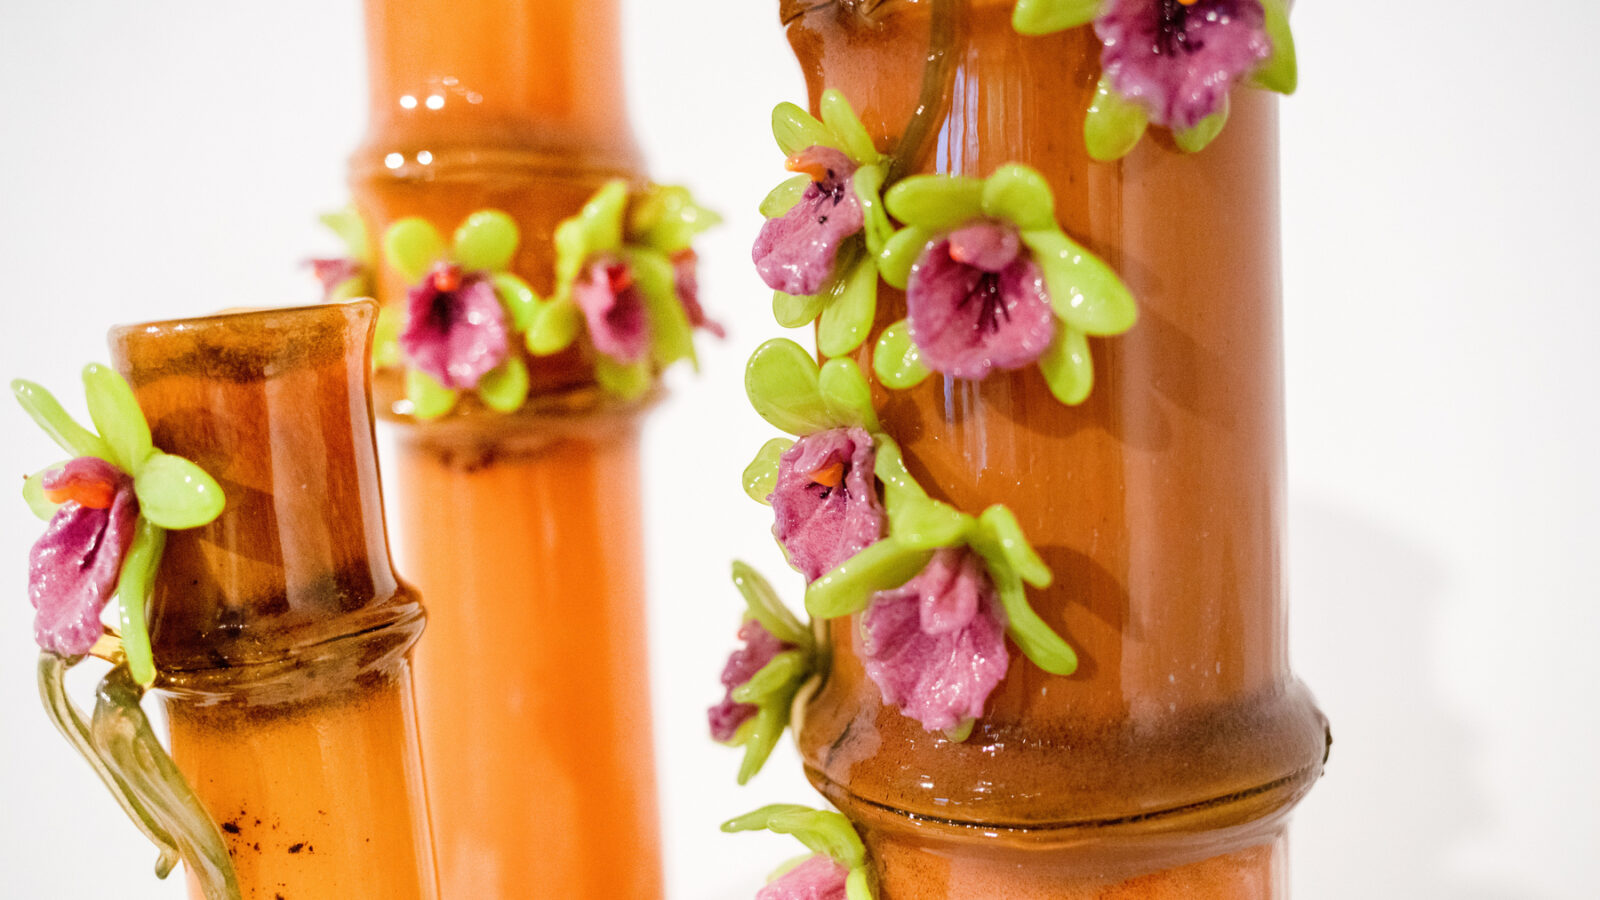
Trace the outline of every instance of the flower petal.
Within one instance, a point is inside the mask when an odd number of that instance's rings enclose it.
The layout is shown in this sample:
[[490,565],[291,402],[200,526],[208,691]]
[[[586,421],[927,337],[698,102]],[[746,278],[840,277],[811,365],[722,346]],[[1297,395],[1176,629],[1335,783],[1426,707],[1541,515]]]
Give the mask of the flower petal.
[[1119,159],[1130,152],[1143,136],[1148,128],[1149,118],[1144,108],[1124,98],[1112,88],[1109,77],[1102,75],[1084,121],[1084,136],[1090,157],[1103,162]]
[[846,275],[835,283],[831,291],[832,298],[821,311],[817,334],[818,349],[824,356],[837,357],[853,352],[866,338],[871,328],[875,314],[878,273],[872,257],[863,257],[852,266]]
[[487,373],[480,379],[477,389],[478,396],[486,406],[498,412],[509,413],[518,410],[527,398],[529,386],[529,375],[526,365],[520,356],[511,353],[501,365]]
[[783,438],[774,438],[765,443],[748,466],[744,470],[742,479],[745,492],[753,499],[765,505],[770,503],[769,498],[773,491],[777,480],[779,459],[783,453],[793,446],[794,441]]
[[768,422],[781,430],[794,435],[804,435],[830,428],[834,424],[818,387],[819,368],[810,354],[790,339],[779,338],[767,341],[758,347],[747,363],[745,381],[747,395],[756,411]]
[[418,217],[408,217],[393,223],[386,232],[384,238],[385,257],[391,267],[398,271],[406,283],[416,283],[426,275],[433,264],[445,256],[446,250],[442,237],[432,224]]
[[1112,269],[1097,257],[1057,230],[1023,232],[1022,240],[1031,250],[1042,271],[1055,314],[1071,327],[1091,335],[1104,336],[1119,334],[1131,328],[1137,320],[1137,306],[1131,294]]
[[873,355],[873,367],[879,381],[887,388],[901,390],[912,387],[926,379],[932,371],[920,362],[920,352],[910,338],[907,323],[902,319],[886,327],[876,343]]
[[136,474],[153,448],[150,429],[130,387],[124,378],[113,369],[97,364],[85,366],[82,374],[90,417],[115,458],[110,461],[128,473]]
[[59,446],[75,457],[93,456],[109,462],[113,461],[113,452],[104,440],[75,421],[48,390],[33,382],[16,378],[11,383],[13,394],[30,418]]
[[888,190],[884,198],[889,213],[901,222],[933,231],[940,231],[959,226],[982,215],[983,179],[964,176],[932,175],[914,175],[901,180]]
[[507,269],[515,255],[520,239],[519,228],[510,215],[498,210],[487,209],[474,212],[463,221],[454,234],[453,259],[468,271],[498,272]]
[[840,427],[805,435],[783,454],[771,499],[774,521],[773,531],[792,566],[810,581],[880,538],[884,530],[884,514],[874,479],[875,439],[861,427]]
[[467,274],[453,290],[440,290],[432,274],[408,291],[407,321],[399,339],[405,357],[412,366],[425,372],[445,387],[455,390],[474,390],[483,375],[502,363],[508,352],[509,333],[506,313],[492,284],[480,274]]
[[168,529],[187,529],[201,526],[214,520],[223,510],[226,501],[222,487],[208,474],[192,461],[156,450],[134,478],[134,489],[143,516],[156,526]]
[[1234,85],[1260,68],[1272,54],[1272,44],[1265,26],[1265,12],[1259,0],[1197,0],[1179,5],[1166,0],[1109,0],[1104,11],[1096,20],[1094,29],[1103,42],[1102,69],[1118,94],[1144,107],[1152,122],[1179,132],[1193,129],[1201,120],[1215,113]]
[[1261,0],[1265,16],[1264,26],[1272,48],[1271,56],[1248,80],[1252,85],[1287,95],[1296,92],[1298,79],[1296,52],[1285,0]]
[[628,263],[615,257],[598,257],[588,266],[572,290],[573,300],[582,311],[591,343],[599,353],[625,365],[647,360],[652,339],[650,315],[642,283],[637,278],[638,272]]
[[881,156],[869,134],[842,93],[830,88],[822,93],[819,104],[823,123],[836,139],[828,142],[842,150],[861,166],[878,161]]
[[548,356],[562,351],[572,344],[582,326],[583,314],[575,302],[568,298],[539,303],[529,325],[526,335],[526,344],[529,352],[537,356]]
[[981,201],[983,214],[991,218],[1008,220],[1022,230],[1057,227],[1054,215],[1052,192],[1047,181],[1035,169],[1019,164],[1009,164],[1001,167],[985,180]]
[[1087,338],[1082,332],[1070,327],[1063,327],[1049,349],[1041,356],[1038,366],[1052,393],[1059,401],[1067,405],[1077,405],[1087,398],[1092,389],[1093,381],[1093,370]]
[[412,406],[412,413],[417,419],[426,421],[444,416],[453,409],[458,396],[458,392],[444,386],[431,376],[419,369],[409,368],[406,371],[406,395]]
[[1049,345],[1057,327],[1042,270],[1032,260],[1021,256],[999,273],[988,272],[953,259],[949,237],[929,245],[913,268],[905,291],[909,334],[920,350],[920,362],[935,371],[960,379],[982,379],[993,369],[1016,369],[1036,361]]
[[755,900],[848,900],[849,896],[847,884],[848,869],[825,854],[818,854],[809,857],[772,880],[755,895]]
[[827,171],[824,180],[810,182],[799,202],[780,217],[767,219],[752,246],[752,259],[763,282],[773,289],[799,295],[817,293],[831,278],[836,278],[848,259],[844,254],[861,246],[850,239],[863,229],[863,209],[852,187],[853,166],[843,154],[827,149],[822,154]]
[[891,536],[866,547],[808,585],[805,596],[806,609],[813,617],[826,619],[855,613],[866,607],[877,592],[901,586],[924,568],[934,551],[912,549],[901,544]]
[[1043,35],[1087,24],[1095,18],[1104,0],[1018,0],[1012,15],[1013,28],[1022,35]]
[[101,509],[87,508],[73,502],[61,506],[29,553],[29,595],[35,610],[35,639],[41,648],[68,657],[87,654],[101,634],[100,614],[115,590],[127,549],[133,540],[138,512],[133,492],[125,486],[116,492],[111,506]]
[[871,389],[860,369],[852,358],[836,358],[830,360],[821,367],[819,375],[819,390],[830,415],[837,424],[855,426],[871,431],[878,431],[881,427],[872,402]]
[[834,139],[833,132],[802,108],[790,102],[783,102],[774,107],[771,119],[774,136],[780,148],[786,156],[793,156],[813,146],[830,146]]

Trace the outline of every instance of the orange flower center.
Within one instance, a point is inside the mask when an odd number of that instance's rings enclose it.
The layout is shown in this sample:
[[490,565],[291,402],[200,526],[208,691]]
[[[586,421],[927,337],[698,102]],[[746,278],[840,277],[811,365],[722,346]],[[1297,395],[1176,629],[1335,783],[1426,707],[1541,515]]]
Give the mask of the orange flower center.
[[112,504],[116,493],[115,484],[102,481],[78,481],[54,490],[47,489],[43,491],[45,497],[52,503],[59,504],[74,501],[84,508],[101,509],[109,508]]
[[831,488],[837,486],[841,483],[844,471],[844,462],[835,462],[813,472],[810,477],[813,482]]

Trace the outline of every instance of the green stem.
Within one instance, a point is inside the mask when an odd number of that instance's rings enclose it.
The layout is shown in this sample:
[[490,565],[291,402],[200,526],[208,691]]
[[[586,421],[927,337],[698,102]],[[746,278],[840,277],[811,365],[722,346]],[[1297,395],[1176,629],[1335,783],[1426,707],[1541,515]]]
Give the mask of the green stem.
[[929,48],[917,108],[898,142],[884,178],[883,190],[887,191],[896,181],[917,170],[920,161],[937,132],[935,126],[947,113],[954,87],[954,78],[957,66],[956,51],[966,30],[967,0],[933,0],[930,18]]

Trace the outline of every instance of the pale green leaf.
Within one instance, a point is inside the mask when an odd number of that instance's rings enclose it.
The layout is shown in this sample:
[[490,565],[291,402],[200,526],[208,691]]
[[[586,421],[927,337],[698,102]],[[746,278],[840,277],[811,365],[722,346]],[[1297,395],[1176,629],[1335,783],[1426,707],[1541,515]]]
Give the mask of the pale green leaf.
[[778,470],[779,457],[795,444],[791,439],[775,438],[766,442],[743,472],[742,480],[745,493],[758,502],[766,505],[775,487]]
[[833,422],[818,388],[819,369],[811,355],[792,340],[779,338],[767,341],[752,354],[746,368],[745,385],[751,404],[764,419],[781,430],[794,435],[806,435],[832,427]]
[[432,420],[446,415],[454,408],[458,395],[457,391],[447,388],[425,372],[413,368],[406,371],[406,395],[412,406],[412,413],[418,420]]
[[1261,0],[1265,15],[1265,27],[1272,49],[1271,55],[1263,65],[1253,73],[1249,80],[1251,85],[1284,94],[1293,94],[1297,88],[1298,77],[1296,51],[1285,0]]
[[1095,19],[1104,0],[1019,0],[1013,10],[1012,21],[1014,30],[1021,34],[1035,36],[1048,34],[1088,24]]
[[901,586],[921,571],[930,559],[933,551],[912,549],[901,544],[891,535],[863,549],[811,583],[806,590],[805,606],[811,616],[824,619],[853,614],[866,607],[876,592]]
[[931,550],[960,544],[973,529],[976,523],[973,518],[944,503],[926,497],[897,496],[896,501],[886,510],[890,521],[890,534],[897,541],[908,548],[918,550]]
[[782,641],[809,650],[814,643],[811,633],[785,605],[767,580],[747,564],[736,560],[732,565],[732,580],[744,599],[749,612],[768,632]]
[[869,868],[863,865],[851,868],[847,877],[846,886],[846,900],[876,900],[876,894],[872,887],[871,872]]
[[695,202],[689,190],[681,186],[651,185],[635,202],[629,216],[627,235],[628,242],[642,245],[670,256],[689,248],[697,235],[721,222],[720,216]]
[[786,157],[792,157],[813,146],[830,146],[834,137],[828,128],[802,108],[792,103],[782,102],[775,107],[772,114],[772,125],[774,137]]
[[497,272],[490,278],[497,297],[508,314],[509,320],[513,333],[523,333],[529,328],[538,310],[538,297],[532,289],[523,279],[509,272]]
[[786,710],[778,704],[767,704],[760,707],[756,715],[747,723],[740,740],[744,747],[745,751],[737,777],[737,784],[744,785],[759,772],[775,747],[788,723]]
[[1184,151],[1190,153],[1198,153],[1206,147],[1221,133],[1228,119],[1230,106],[1228,98],[1224,96],[1217,110],[1190,129],[1174,132],[1173,137],[1175,143]]
[[465,269],[471,271],[499,272],[509,267],[518,247],[520,236],[518,226],[511,216],[499,210],[486,209],[474,212],[463,221],[454,234],[453,259]]
[[1076,671],[1078,660],[1073,648],[1049,627],[1028,604],[1021,580],[1003,564],[998,566],[990,559],[990,573],[1008,620],[1007,632],[1024,654],[1041,669],[1052,674],[1063,676],[1071,675]]
[[442,238],[436,228],[426,220],[416,217],[408,217],[395,222],[387,230],[384,237],[384,252],[388,264],[399,273],[408,284],[420,282],[434,264],[446,256],[446,248]]
[[984,510],[977,520],[979,540],[990,552],[1005,560],[1022,580],[1038,588],[1049,587],[1053,574],[1028,541],[1012,511],[1004,505],[995,504]]
[[1009,164],[1001,167],[985,180],[981,199],[983,213],[990,218],[1009,220],[1021,230],[1052,229],[1058,227],[1054,216],[1053,195],[1049,185],[1042,175],[1032,168],[1018,164]]
[[906,289],[912,267],[933,240],[933,231],[915,226],[908,226],[894,233],[885,243],[879,255],[878,267],[883,280],[894,287],[902,290]]
[[876,343],[873,355],[873,367],[880,383],[889,389],[903,390],[920,383],[932,373],[920,360],[920,352],[910,337],[908,322],[902,319],[886,327]]
[[836,812],[816,810],[792,804],[772,804],[723,823],[720,830],[727,833],[768,829],[775,833],[793,835],[814,852],[827,855],[847,868],[854,868],[865,864],[866,849],[848,819]]
[[737,703],[756,704],[762,702],[775,693],[786,690],[792,693],[798,681],[808,674],[809,665],[806,654],[799,650],[789,650],[778,653],[746,682],[733,690],[731,699]]
[[688,359],[697,369],[698,365],[693,340],[693,330],[683,306],[677,296],[675,274],[671,261],[658,251],[642,248],[630,248],[622,255],[632,273],[648,319],[652,354],[656,365],[664,368],[681,359]]
[[49,500],[45,495],[43,485],[43,478],[51,472],[59,469],[71,460],[63,460],[32,474],[25,479],[22,494],[25,501],[35,516],[42,520],[50,520],[58,509],[59,505]]
[[597,383],[607,392],[622,400],[633,400],[643,396],[652,386],[652,376],[648,361],[644,360],[634,363],[621,363],[601,354],[596,360],[595,369]]
[[168,529],[186,529],[201,526],[214,520],[224,508],[225,498],[222,488],[209,474],[192,462],[184,458],[157,451],[150,455],[134,479],[134,488],[142,515],[156,525]]
[[884,173],[881,165],[866,165],[856,170],[851,182],[853,191],[862,208],[863,216],[863,234],[869,255],[875,258],[882,252],[884,245],[893,234],[895,229],[888,217],[881,195]]
[[831,297],[825,292],[814,295],[793,295],[775,290],[773,300],[773,314],[779,325],[786,328],[796,328],[810,324],[820,313]]
[[829,142],[846,153],[857,165],[867,165],[877,161],[880,157],[873,140],[842,93],[830,88],[822,93],[819,104],[823,123],[833,134],[834,140]]
[[153,684],[156,674],[146,619],[147,606],[154,579],[164,549],[165,532],[142,514],[136,521],[134,537],[122,561],[117,590],[119,600],[121,641],[129,674],[138,685],[148,687]]
[[13,393],[19,403],[38,426],[61,448],[75,457],[90,456],[115,464],[114,455],[109,445],[98,435],[85,428],[68,415],[53,395],[39,384],[17,378],[11,382]]
[[327,212],[319,216],[319,221],[336,235],[344,245],[346,256],[366,266],[372,264],[370,239],[366,226],[354,204],[349,204],[339,210]]
[[760,204],[759,211],[762,216],[769,219],[782,217],[800,202],[807,188],[814,182],[810,175],[797,175],[780,183],[767,194]]
[[393,307],[383,307],[378,313],[373,336],[372,364],[375,369],[387,368],[403,364],[403,358],[399,342],[399,336],[403,330],[402,313]]
[[1099,82],[1084,122],[1084,135],[1089,155],[1100,162],[1120,159],[1133,149],[1146,132],[1149,123],[1148,114],[1143,107],[1123,97],[1111,84],[1109,76],[1103,76]]
[[1061,402],[1068,405],[1077,405],[1087,398],[1092,389],[1093,381],[1093,370],[1087,338],[1082,332],[1064,326],[1038,362],[1038,367],[1053,395]]
[[876,266],[869,256],[855,262],[842,279],[837,280],[832,288],[832,300],[823,308],[818,325],[817,342],[819,351],[825,356],[836,357],[850,353],[860,346],[869,334],[875,314],[878,275]]
[[126,472],[136,475],[152,449],[151,432],[131,388],[119,373],[107,366],[90,364],[84,368],[82,375],[89,412],[97,431],[106,442],[115,458],[111,461]]
[[520,356],[512,352],[503,363],[481,377],[477,387],[478,396],[487,407],[501,413],[514,412],[522,406],[527,397],[530,381],[527,367]]
[[575,217],[583,242],[584,256],[617,251],[622,248],[624,214],[628,200],[627,183],[621,179],[615,179],[608,182],[594,194]]
[[1033,252],[1034,260],[1041,268],[1054,312],[1067,325],[1091,335],[1104,336],[1119,334],[1131,328],[1137,320],[1137,306],[1131,294],[1111,267],[1057,230],[1022,232],[1022,240]]
[[870,431],[880,431],[881,427],[872,402],[871,389],[859,367],[852,358],[836,358],[828,361],[821,367],[819,375],[819,390],[829,413],[835,424],[858,426]]
[[548,356],[562,351],[572,344],[583,325],[583,314],[571,298],[538,303],[526,334],[526,345],[530,353],[536,356]]
[[981,216],[984,181],[974,177],[942,175],[914,175],[901,180],[888,190],[884,198],[889,214],[904,223],[937,232],[961,226]]

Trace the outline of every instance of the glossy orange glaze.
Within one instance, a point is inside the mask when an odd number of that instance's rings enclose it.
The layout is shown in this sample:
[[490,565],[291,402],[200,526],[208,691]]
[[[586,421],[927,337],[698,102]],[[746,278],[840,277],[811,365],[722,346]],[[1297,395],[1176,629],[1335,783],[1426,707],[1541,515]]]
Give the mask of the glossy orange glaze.
[[173,739],[173,757],[223,830],[246,899],[430,900],[437,896],[407,658],[423,624],[415,596],[395,580],[388,556],[373,438],[367,351],[377,306],[367,302],[254,312],[119,328],[110,335],[114,357],[133,387],[159,447],[197,461],[217,479],[228,500],[221,517],[203,528],[170,532],[149,612],[151,635]]
[[448,431],[415,426],[401,429],[400,451],[391,470],[404,486],[398,518],[408,552],[407,572],[430,598],[430,629],[418,657],[418,687],[424,714],[424,745],[445,897],[514,898],[533,896],[646,900],[662,894],[647,669],[639,518],[638,433],[632,413],[560,419],[474,419]]
[[[879,393],[883,426],[905,447],[908,467],[931,492],[974,514],[992,503],[1008,504],[1056,577],[1050,589],[1028,591],[1033,607],[1078,650],[1081,666],[1072,677],[1048,676],[1013,649],[1013,665],[967,742],[954,745],[883,704],[855,654],[849,620],[831,623],[835,656],[829,680],[810,705],[800,742],[813,782],[855,818],[892,809],[927,817],[916,829],[940,832],[956,858],[984,859],[986,831],[1013,829],[1058,843],[1087,845],[1133,835],[1171,838],[1141,845],[1145,870],[1162,870],[1183,835],[1217,832],[1271,815],[1299,798],[1321,770],[1326,724],[1286,662],[1282,564],[1283,453],[1275,98],[1262,92],[1236,89],[1228,128],[1204,153],[1183,155],[1158,128],[1119,164],[1088,159],[1080,125],[1099,74],[1098,45],[1087,27],[1039,39],[1019,36],[1009,26],[1010,2],[963,1],[951,95],[914,170],[983,176],[1007,161],[1029,164],[1050,180],[1063,229],[1117,269],[1140,303],[1140,322],[1125,336],[1091,340],[1097,382],[1086,404],[1062,407],[1032,367],[974,383],[932,378],[912,391]],[[842,90],[886,150],[912,116],[929,47],[929,0],[890,0],[880,3],[788,4],[789,34],[815,100],[824,87]],[[1071,882],[1073,850],[1049,878],[1019,897],[1126,896]],[[885,894],[890,900],[946,896],[939,884],[908,877]],[[904,316],[903,296],[881,288],[877,328]],[[1184,896],[1266,896],[1253,888],[1218,888]],[[1225,882],[1237,868],[1230,862],[1214,870]],[[1225,859],[1243,845],[1210,848]]]

